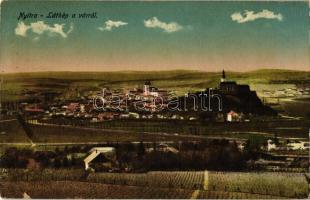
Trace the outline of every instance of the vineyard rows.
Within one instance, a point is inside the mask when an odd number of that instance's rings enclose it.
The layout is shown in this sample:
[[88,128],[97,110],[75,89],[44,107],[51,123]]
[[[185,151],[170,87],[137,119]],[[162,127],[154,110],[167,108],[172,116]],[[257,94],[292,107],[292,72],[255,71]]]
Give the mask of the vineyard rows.
[[230,191],[239,192],[243,192],[255,194],[259,194],[279,196],[283,196],[293,198],[306,198],[309,192],[308,185],[304,174],[298,173],[292,173],[270,172],[255,173],[233,172],[213,172],[209,174],[209,189],[212,190]]
[[198,189],[203,189],[204,179],[204,172],[148,172],[150,173],[136,174],[131,174],[109,173],[98,173],[90,174],[87,180],[91,182],[99,182],[107,184],[117,184],[126,185],[145,186],[152,187],[171,188],[175,188]]
[[[149,198],[158,199],[190,199],[195,191],[196,190],[159,188],[153,187],[141,187],[133,186],[113,185],[109,185],[97,183],[78,182],[68,181],[51,181],[43,182],[40,181],[36,182],[14,182],[3,182],[2,185],[1,195],[6,198],[23,198],[24,191],[31,198],[76,198],[99,199],[109,198],[126,199],[151,199]],[[229,198],[266,199],[275,197],[267,195],[254,195],[243,193],[237,193],[217,191],[203,191],[199,190],[198,198],[210,199],[221,198],[219,199]]]
[[305,176],[300,173],[287,173],[275,172],[277,173],[269,172],[258,173],[232,172],[208,172],[207,183],[204,182],[204,172],[151,172],[144,174],[124,174],[102,173],[90,174],[87,181],[109,184],[131,185],[138,186],[158,187],[165,188],[179,188],[204,190],[204,185],[207,184],[205,189],[209,191],[238,192],[255,194],[279,196],[294,198],[304,198],[308,196],[309,191]]
[[[147,188],[156,188],[176,190],[200,190],[198,197],[205,195],[207,196],[212,195],[214,191],[234,195],[237,193],[256,195],[268,195],[280,197],[297,198],[307,198],[309,191],[308,184],[304,174],[300,173],[268,172],[226,172],[204,171],[156,171],[145,173],[91,173],[87,176],[82,169],[73,169],[69,170],[65,169],[58,170],[48,169],[40,171],[35,171],[19,170],[9,170],[7,178],[3,178],[2,182],[13,182],[42,181],[47,182],[68,181],[93,183],[124,186],[131,186]],[[212,192],[207,194],[204,192]]]

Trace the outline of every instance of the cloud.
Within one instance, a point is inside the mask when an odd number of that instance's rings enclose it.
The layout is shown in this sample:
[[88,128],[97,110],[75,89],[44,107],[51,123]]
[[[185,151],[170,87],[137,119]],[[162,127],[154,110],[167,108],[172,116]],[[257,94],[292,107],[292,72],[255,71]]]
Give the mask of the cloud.
[[128,25],[128,23],[127,22],[119,21],[115,21],[109,20],[105,22],[105,26],[103,27],[99,27],[97,28],[101,31],[110,31],[115,28],[119,28],[117,27]]
[[280,21],[282,21],[283,17],[282,14],[276,14],[273,12],[266,9],[265,9],[260,12],[254,13],[254,11],[251,11],[245,10],[243,15],[239,12],[233,13],[231,16],[231,18],[232,20],[237,22],[238,23],[243,23],[256,20],[257,19],[274,19]]
[[19,22],[16,28],[15,29],[15,34],[20,36],[25,37],[27,36],[27,32],[30,27],[30,26],[25,25],[24,22]]
[[45,33],[46,33],[50,36],[56,36],[58,35],[64,38],[68,38],[67,37],[73,30],[74,29],[73,24],[71,24],[68,31],[66,33],[64,30],[65,24],[55,24],[52,26],[49,25],[42,21],[39,21],[35,22],[29,24],[31,25],[27,25],[23,22],[20,22],[18,23],[16,28],[15,29],[15,34],[19,36],[26,37],[27,35],[28,30],[32,31],[33,33],[37,35],[36,37]]
[[177,23],[175,22],[170,22],[168,23],[160,21],[157,17],[154,17],[147,20],[144,20],[144,23],[145,27],[150,28],[159,28],[164,30],[164,32],[170,33],[179,31],[183,29],[183,27]]

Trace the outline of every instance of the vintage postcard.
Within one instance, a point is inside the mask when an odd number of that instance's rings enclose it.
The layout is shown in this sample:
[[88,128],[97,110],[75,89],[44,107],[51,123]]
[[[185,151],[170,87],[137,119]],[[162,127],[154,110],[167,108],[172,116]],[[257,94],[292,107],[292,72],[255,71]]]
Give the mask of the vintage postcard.
[[186,1],[94,1],[88,0],[66,1],[37,1],[5,0],[1,2],[0,37],[0,198],[64,199],[68,198],[95,199],[276,199],[284,198],[297,199],[309,199],[310,97],[309,34],[309,1],[266,0],[224,1],[220,0]]

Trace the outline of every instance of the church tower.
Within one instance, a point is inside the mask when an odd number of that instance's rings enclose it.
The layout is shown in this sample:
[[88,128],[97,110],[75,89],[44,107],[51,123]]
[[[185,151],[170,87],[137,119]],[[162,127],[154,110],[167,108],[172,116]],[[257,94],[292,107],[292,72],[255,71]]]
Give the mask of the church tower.
[[225,82],[226,80],[225,71],[223,69],[222,74],[221,82]]
[[150,92],[150,87],[151,83],[149,80],[145,82],[143,92],[145,96],[148,96]]

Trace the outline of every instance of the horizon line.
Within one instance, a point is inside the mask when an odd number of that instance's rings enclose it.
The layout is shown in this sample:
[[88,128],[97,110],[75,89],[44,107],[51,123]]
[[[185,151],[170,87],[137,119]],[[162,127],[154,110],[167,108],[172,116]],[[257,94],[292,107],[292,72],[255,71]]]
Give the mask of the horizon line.
[[77,71],[63,70],[65,71],[59,70],[55,71],[51,70],[33,71],[29,71],[9,72],[0,72],[0,74],[20,74],[39,73],[62,73],[66,72],[75,73],[122,73],[120,72],[127,73],[139,73],[158,72],[167,72],[180,71],[197,72],[216,73],[220,73],[223,69],[225,72],[240,73],[246,73],[262,71],[274,70],[275,71],[283,71],[302,72],[310,72],[310,70],[289,69],[277,68],[264,68],[252,70],[243,71],[225,70],[225,67],[221,70],[210,71],[206,70],[184,69],[180,69],[162,70],[129,70],[101,71]]

